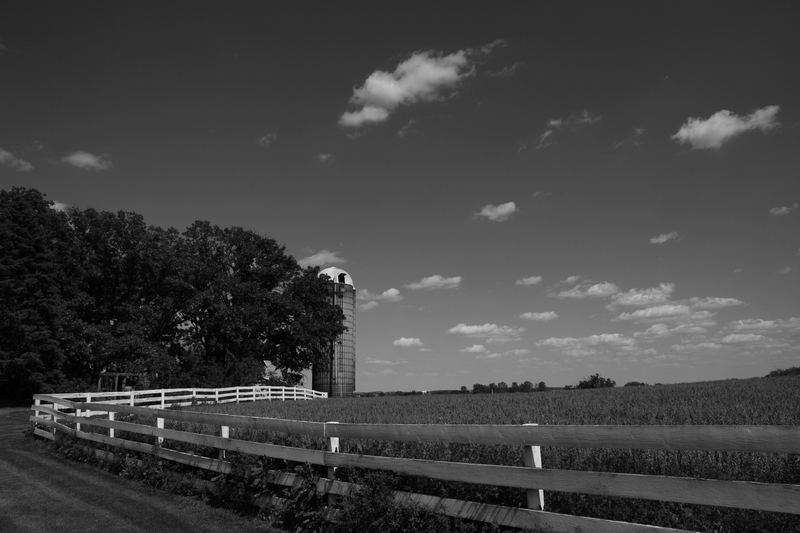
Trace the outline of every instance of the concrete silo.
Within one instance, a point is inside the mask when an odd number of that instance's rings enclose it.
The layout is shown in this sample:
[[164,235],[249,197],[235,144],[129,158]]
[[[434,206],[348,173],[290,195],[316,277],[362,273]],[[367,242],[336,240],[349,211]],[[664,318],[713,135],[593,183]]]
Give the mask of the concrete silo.
[[312,388],[317,391],[328,392],[330,397],[339,397],[352,396],[355,389],[355,324],[356,296],[353,281],[349,274],[343,270],[335,267],[331,267],[321,271],[319,276],[326,276],[331,279],[330,286],[331,302],[341,307],[343,311],[346,330],[335,342],[332,350],[333,360],[329,361],[327,365],[314,368],[312,372]]

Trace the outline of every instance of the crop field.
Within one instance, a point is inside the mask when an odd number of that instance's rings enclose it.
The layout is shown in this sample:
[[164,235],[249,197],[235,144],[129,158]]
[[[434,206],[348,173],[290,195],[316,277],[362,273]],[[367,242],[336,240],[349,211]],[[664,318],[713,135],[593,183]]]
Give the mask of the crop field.
[[[528,423],[568,425],[800,425],[800,377],[782,377],[659,386],[486,395],[449,395],[335,399],[298,402],[266,402],[212,405],[190,408],[233,414],[323,422],[425,424],[521,424]],[[627,473],[790,484],[800,484],[800,456],[793,454],[542,447],[543,468]],[[800,532],[800,516],[727,508],[554,492],[545,492],[545,506],[547,511],[693,530],[727,532]],[[522,447],[341,439],[340,452],[458,462],[523,466]],[[395,489],[510,506],[525,506],[525,491],[517,489],[398,476],[393,481]],[[232,428],[231,437],[324,450],[324,439]],[[204,425],[174,423],[172,427],[200,433],[210,431]],[[346,478],[353,473],[339,472]]]

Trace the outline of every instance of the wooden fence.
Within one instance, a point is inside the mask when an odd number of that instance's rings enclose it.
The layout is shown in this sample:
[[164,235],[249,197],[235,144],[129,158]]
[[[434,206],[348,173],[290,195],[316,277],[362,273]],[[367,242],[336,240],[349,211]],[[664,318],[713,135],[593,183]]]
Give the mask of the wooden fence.
[[[90,441],[153,455],[176,462],[225,473],[232,471],[232,465],[223,458],[226,450],[327,467],[328,478],[320,480],[317,490],[330,495],[345,495],[353,486],[335,479],[337,467],[352,467],[382,470],[449,481],[526,489],[528,508],[513,508],[410,493],[394,493],[397,501],[416,504],[451,516],[506,526],[558,532],[667,533],[681,530],[545,512],[544,490],[548,490],[800,514],[800,485],[790,485],[600,472],[541,469],[540,446],[782,453],[800,454],[800,426],[588,426],[486,425],[420,425],[321,423],[140,407],[117,403],[77,402],[49,395],[36,395],[31,418],[36,435],[53,440],[57,431]],[[471,464],[339,453],[340,438],[523,446],[525,467]],[[297,448],[229,438],[231,427],[299,434],[326,438],[328,451]],[[219,449],[218,457],[203,457],[165,448],[164,439]],[[219,428],[213,436],[165,428],[165,420],[207,424]],[[294,487],[303,481],[297,475],[271,471],[270,483]],[[114,420],[116,413],[156,418],[155,426]],[[114,435],[118,430],[152,436],[153,444],[121,439]],[[83,425],[108,429],[108,435],[81,430]],[[107,414],[107,418],[89,417],[87,413]],[[335,519],[334,510],[328,516]]]

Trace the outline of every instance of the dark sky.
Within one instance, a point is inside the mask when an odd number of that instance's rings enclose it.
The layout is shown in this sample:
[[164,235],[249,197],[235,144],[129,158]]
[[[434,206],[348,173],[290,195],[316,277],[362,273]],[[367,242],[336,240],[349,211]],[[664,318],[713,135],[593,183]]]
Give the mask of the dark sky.
[[345,268],[361,294],[357,326],[357,390],[456,388],[473,383],[539,381],[562,386],[596,372],[618,381],[673,382],[763,375],[776,368],[800,365],[800,35],[797,3],[653,2],[518,3],[464,2],[341,3],[261,2],[19,2],[4,2],[0,24],[0,188],[34,187],[59,204],[139,212],[149,224],[182,229],[199,218],[221,226],[242,226],[278,240],[303,263]]

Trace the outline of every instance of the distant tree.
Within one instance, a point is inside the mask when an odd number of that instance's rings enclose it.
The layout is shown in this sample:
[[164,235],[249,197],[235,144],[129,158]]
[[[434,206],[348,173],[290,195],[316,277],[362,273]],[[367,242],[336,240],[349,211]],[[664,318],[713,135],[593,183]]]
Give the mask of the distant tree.
[[766,377],[778,377],[787,376],[800,375],[800,367],[793,367],[786,369],[777,369],[769,373]]
[[542,392],[546,391],[547,389],[545,382],[542,381],[538,383],[537,387],[537,391]]
[[608,388],[616,386],[616,382],[608,378],[604,378],[597,374],[586,377],[577,384],[576,388],[581,389]]
[[644,386],[648,386],[648,384],[646,383],[636,381],[632,381],[625,384],[624,387],[633,387]]
[[508,391],[511,393],[515,393],[520,391],[520,387],[518,383],[516,382],[512,382],[512,384]]
[[468,393],[469,391],[467,387],[465,386],[461,386],[460,391],[463,394]]
[[497,390],[498,386],[493,382],[491,383],[490,383],[488,387],[490,392],[494,392]]
[[490,393],[490,389],[489,386],[482,384],[477,383],[473,385],[472,393],[477,394],[485,394]]
[[532,392],[533,390],[533,386],[532,382],[528,381],[524,381],[520,387],[520,392]]
[[509,392],[509,388],[507,384],[504,382],[499,382],[497,385],[495,393],[496,392],[501,393],[505,393]]
[[564,390],[570,390],[574,388],[576,388],[572,385],[565,385],[564,388]]

